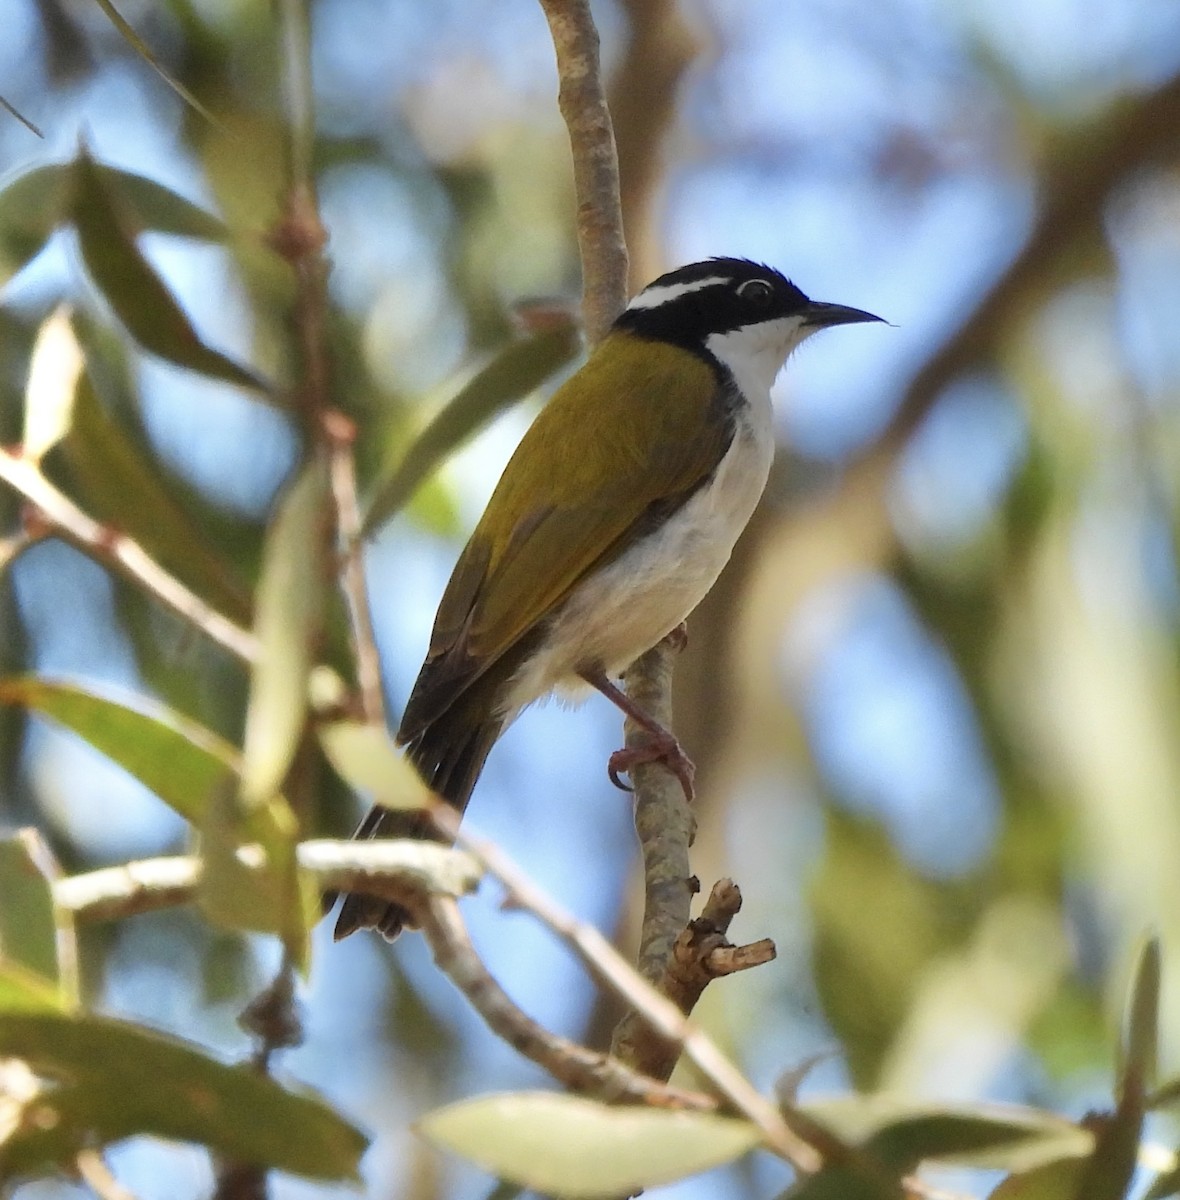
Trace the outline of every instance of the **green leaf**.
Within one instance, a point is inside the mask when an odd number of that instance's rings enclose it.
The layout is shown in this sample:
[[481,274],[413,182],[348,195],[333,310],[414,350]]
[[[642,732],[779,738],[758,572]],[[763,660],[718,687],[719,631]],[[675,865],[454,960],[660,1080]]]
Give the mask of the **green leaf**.
[[160,233],[222,243],[229,239],[229,230],[220,218],[165,186],[145,176],[95,162],[91,165],[101,176],[121,209],[133,218],[135,227]]
[[55,164],[40,167],[16,177],[0,191],[0,287],[4,284],[38,254],[69,209],[72,193],[72,174],[69,165]]
[[165,570],[181,579],[213,606],[235,617],[244,618],[250,609],[242,587],[196,521],[176,499],[165,478],[107,414],[97,396],[88,371],[78,377],[72,405],[72,426],[59,451],[94,516],[136,540]]
[[293,954],[298,967],[305,972],[310,962],[309,931],[322,915],[319,889],[297,867],[298,822],[285,801],[273,796],[267,803],[267,810],[280,817],[259,844],[266,861],[265,870],[252,870],[239,859],[237,850],[248,837],[243,830],[242,815],[234,788],[218,788],[212,795],[201,826],[202,872],[197,902],[207,919],[223,928],[278,934]]
[[266,393],[268,387],[257,375],[203,343],[176,300],[136,245],[132,221],[104,174],[84,152],[73,162],[74,190],[72,215],[87,271],[131,336],[145,349],[170,362],[236,385]]
[[1142,1099],[1155,1077],[1157,1060],[1159,1000],[1160,996],[1161,956],[1158,938],[1152,937],[1145,941],[1138,955],[1131,992],[1128,998],[1124,1044],[1118,1089],[1122,1097],[1134,1096]]
[[[124,768],[191,824],[201,824],[210,796],[220,787],[236,785],[239,762],[238,750],[209,730],[172,710],[137,696],[118,697],[115,693],[48,678],[25,676],[0,679],[0,702],[29,708],[68,728]],[[267,807],[248,817],[246,833],[265,841],[283,827],[281,811]]]
[[320,725],[317,731],[326,757],[344,781],[371,801],[391,809],[419,809],[430,806],[431,793],[416,770],[399,751],[385,729],[369,723],[345,720]]
[[884,1176],[879,1177],[853,1165],[837,1164],[825,1168],[813,1175],[802,1177],[781,1196],[780,1200],[906,1200],[906,1194],[900,1182]]
[[229,1066],[210,1058],[192,1045],[120,1021],[92,1016],[0,1013],[0,1056],[19,1058],[56,1085],[34,1099],[36,1119],[20,1120],[0,1145],[0,1176],[6,1178],[55,1165],[66,1166],[81,1147],[96,1141],[102,1145],[139,1133],[203,1144],[221,1155],[320,1179],[356,1180],[359,1159],[367,1140],[316,1096],[288,1091],[246,1066]]
[[296,749],[308,709],[308,680],[313,661],[313,641],[318,638],[329,580],[325,540],[329,493],[325,465],[317,459],[305,465],[280,501],[266,539],[256,599],[255,631],[261,651],[252,672],[244,739],[241,794],[247,809],[257,807],[279,791]]
[[25,457],[37,462],[68,433],[71,424],[76,386],[84,366],[83,355],[70,321],[68,308],[60,305],[41,325],[34,343],[25,390],[24,421],[22,448]]
[[51,884],[58,871],[48,848],[36,830],[24,829],[0,839],[0,1007],[69,1009],[77,1004],[77,951],[72,924],[67,916],[56,912]]
[[1082,1160],[1068,1159],[1042,1165],[1034,1169],[1009,1176],[998,1185],[990,1195],[989,1200],[1076,1200],[1078,1185],[1085,1165]]
[[419,1122],[418,1130],[433,1143],[462,1155],[500,1177],[546,1193],[572,1199],[627,1195],[636,1189],[672,1181],[737,1159],[761,1143],[759,1131],[747,1121],[713,1115],[632,1107],[608,1107],[588,1099],[553,1093],[534,1092],[493,1095],[461,1102],[430,1113]]
[[395,469],[377,486],[361,531],[368,535],[405,505],[421,483],[448,455],[504,409],[526,397],[575,356],[579,346],[577,327],[568,320],[515,342],[503,349],[458,392],[411,445]]
[[889,1095],[858,1096],[852,1095],[811,1102],[800,1106],[803,1112],[845,1141],[904,1173],[924,1161],[992,1169],[1025,1170],[1066,1157],[1086,1157],[1096,1144],[1093,1134],[1058,1115],[1022,1106],[988,1103],[931,1105]]

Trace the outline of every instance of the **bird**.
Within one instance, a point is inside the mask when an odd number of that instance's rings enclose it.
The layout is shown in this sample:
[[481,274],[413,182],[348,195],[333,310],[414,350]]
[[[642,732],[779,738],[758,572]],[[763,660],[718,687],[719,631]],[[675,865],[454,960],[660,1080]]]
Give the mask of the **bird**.
[[[774,451],[771,387],[792,351],[819,329],[882,319],[857,308],[811,300],[780,271],[743,258],[716,257],[664,273],[635,295],[588,357],[543,407],[514,451],[445,588],[426,655],[397,731],[397,741],[433,791],[462,814],[493,744],[524,707],[553,693],[575,701],[597,689],[639,724],[646,736],[639,747],[615,752],[608,763],[612,780],[640,762],[662,760],[692,797],[692,765],[672,733],[646,714],[613,682],[634,660],[679,627],[714,584],[765,488]],[[334,930],[337,941],[362,928],[376,929],[390,941],[411,921],[405,908],[374,896],[347,894]],[[427,814],[374,807],[359,825],[355,837],[439,838]]]

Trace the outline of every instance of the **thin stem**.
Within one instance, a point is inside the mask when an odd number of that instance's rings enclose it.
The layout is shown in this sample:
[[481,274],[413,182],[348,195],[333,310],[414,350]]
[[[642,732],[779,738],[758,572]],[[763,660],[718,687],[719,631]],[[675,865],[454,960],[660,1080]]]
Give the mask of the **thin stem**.
[[505,887],[512,905],[529,911],[579,955],[595,977],[639,1012],[658,1034],[675,1043],[729,1104],[761,1131],[767,1145],[803,1173],[814,1173],[823,1165],[820,1153],[791,1129],[774,1104],[764,1098],[703,1032],[688,1020],[671,1001],[661,995],[630,966],[595,928],[576,920],[530,880],[497,846],[472,836],[460,828],[458,815],[442,804],[430,809],[437,826],[466,850]]
[[324,419],[325,431],[329,440],[329,458],[331,481],[337,516],[337,550],[340,557],[340,578],[350,615],[353,648],[363,716],[368,723],[384,727],[386,722],[380,660],[373,629],[362,554],[361,523],[353,449],[357,432],[354,423],[339,412],[329,412]]
[[587,0],[540,0],[549,25],[556,55],[559,77],[559,106],[569,133],[577,201],[577,231],[583,276],[583,316],[586,333],[591,345],[602,339],[627,301],[628,260],[619,199],[619,169],[612,124],[601,76],[598,35]]
[[28,501],[54,532],[97,560],[115,569],[143,587],[163,604],[243,661],[253,662],[259,650],[254,636],[214,609],[164,569],[133,539],[93,519],[47,480],[36,464],[5,448],[0,448],[0,478]]

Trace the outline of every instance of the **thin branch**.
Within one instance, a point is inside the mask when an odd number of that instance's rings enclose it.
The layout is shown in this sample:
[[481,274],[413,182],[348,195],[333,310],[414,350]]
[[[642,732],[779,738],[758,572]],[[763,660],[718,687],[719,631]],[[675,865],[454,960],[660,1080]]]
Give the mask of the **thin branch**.
[[362,554],[361,522],[353,451],[357,426],[348,418],[335,410],[324,414],[323,422],[329,445],[330,475],[337,516],[337,551],[340,556],[341,584],[350,613],[352,640],[362,713],[367,722],[384,728],[386,722],[380,660],[373,629]]
[[752,1122],[762,1133],[767,1146],[790,1162],[801,1172],[813,1173],[822,1167],[822,1158],[814,1148],[793,1132],[775,1105],[762,1096],[699,1028],[689,1022],[674,1004],[643,980],[594,927],[576,920],[533,883],[496,845],[473,837],[460,828],[458,815],[442,804],[429,810],[436,824],[505,887],[511,905],[528,910],[581,957],[594,977],[639,1011],[657,1033],[676,1044],[734,1110]]
[[[726,936],[730,924],[740,910],[742,901],[740,890],[732,880],[724,879],[715,884],[700,916],[688,922],[660,961],[653,961],[649,966],[658,973],[645,976],[686,1016],[692,1012],[708,984],[715,979],[763,964],[776,958],[774,942],[767,938],[744,946],[733,946]],[[634,1010],[618,1025],[612,1050],[621,1058],[645,1075],[659,1079],[670,1078],[680,1052],[679,1045],[654,1033]]]
[[618,161],[611,119],[602,82],[599,58],[599,38],[590,11],[589,0],[540,0],[549,25],[556,55],[559,78],[559,106],[569,133],[577,204],[577,232],[583,276],[583,320],[590,344],[600,341],[626,303],[628,263],[619,198]]
[[[475,890],[482,873],[474,857],[441,845],[409,841],[368,841],[308,840],[297,846],[299,868],[313,876],[320,891],[359,891],[398,903],[415,903],[425,891],[457,896]],[[195,902],[200,881],[201,861],[194,855],[143,860],[57,880],[53,884],[54,903],[79,921],[94,922],[112,920]],[[244,846],[236,852],[241,865],[262,872],[267,866],[265,855],[259,846]]]
[[575,1092],[592,1095],[611,1103],[628,1103],[704,1111],[715,1110],[718,1102],[708,1095],[670,1087],[661,1081],[646,1078],[614,1057],[593,1051],[547,1030],[519,1009],[487,969],[472,945],[454,898],[432,895],[414,910],[438,968],[451,979],[495,1034],[546,1071],[556,1080]]
[[165,570],[132,538],[93,519],[45,478],[36,464],[11,450],[0,446],[0,478],[34,507],[38,517],[48,524],[54,532],[100,562],[115,569],[145,589],[159,601],[240,659],[249,662],[256,658],[258,650],[255,636],[217,611]]

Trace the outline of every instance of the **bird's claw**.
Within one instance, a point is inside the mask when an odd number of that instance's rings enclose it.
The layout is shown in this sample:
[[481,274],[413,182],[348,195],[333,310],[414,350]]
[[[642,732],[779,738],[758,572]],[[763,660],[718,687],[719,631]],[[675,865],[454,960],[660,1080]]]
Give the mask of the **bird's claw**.
[[680,782],[687,800],[690,804],[694,798],[694,765],[676,739],[670,733],[662,736],[652,734],[638,744],[615,751],[608,760],[608,776],[614,785],[624,791],[633,791],[633,787],[623,783],[619,776],[624,772],[631,773],[633,766],[660,761]]

